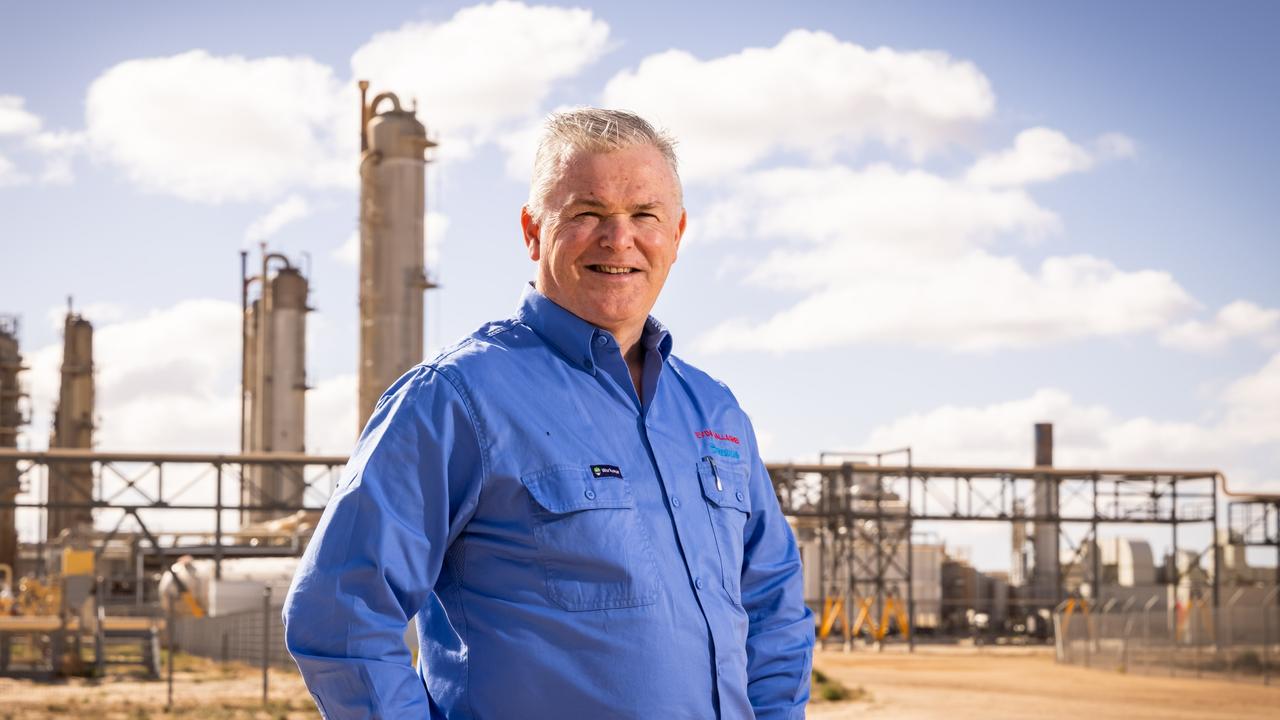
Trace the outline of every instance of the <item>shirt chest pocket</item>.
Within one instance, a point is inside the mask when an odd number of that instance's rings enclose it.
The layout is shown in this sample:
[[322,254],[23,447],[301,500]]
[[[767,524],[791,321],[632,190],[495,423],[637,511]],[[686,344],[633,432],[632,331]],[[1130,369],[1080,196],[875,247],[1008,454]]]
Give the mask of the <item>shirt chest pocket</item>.
[[548,596],[554,603],[567,610],[581,611],[649,605],[657,600],[659,588],[658,571],[649,538],[637,513],[636,503],[628,481],[618,477],[595,478],[584,466],[555,466],[520,478],[532,498],[534,506],[533,532],[545,571]]
[[746,472],[736,466],[715,462],[714,458],[706,457],[698,462],[698,475],[703,496],[706,501],[709,518],[721,564],[723,586],[734,603],[741,604],[740,582],[743,563],[744,528],[751,511]]

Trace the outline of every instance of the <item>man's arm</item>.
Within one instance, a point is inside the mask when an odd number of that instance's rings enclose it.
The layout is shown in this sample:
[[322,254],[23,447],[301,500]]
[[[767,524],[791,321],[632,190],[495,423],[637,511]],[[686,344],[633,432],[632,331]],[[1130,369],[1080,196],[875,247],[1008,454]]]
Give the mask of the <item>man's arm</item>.
[[435,369],[423,366],[412,369],[386,392],[365,429],[301,561],[284,606],[286,643],[325,718],[428,718],[430,702],[403,640],[406,624],[426,602],[436,582],[445,552],[474,512],[484,473],[484,455],[467,404],[452,383]]
[[804,604],[800,556],[791,530],[782,513],[768,473],[760,457],[753,428],[748,421],[752,468],[749,480],[752,513],[744,529],[744,557],[741,581],[742,602],[749,619],[747,646],[748,695],[758,720],[803,718],[809,695],[814,629],[813,615]]

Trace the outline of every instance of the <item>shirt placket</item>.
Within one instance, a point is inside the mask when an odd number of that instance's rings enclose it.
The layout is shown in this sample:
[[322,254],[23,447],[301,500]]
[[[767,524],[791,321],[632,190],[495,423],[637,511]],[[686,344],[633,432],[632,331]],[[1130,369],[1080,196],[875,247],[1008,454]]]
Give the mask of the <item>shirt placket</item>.
[[725,623],[716,622],[716,607],[721,601],[717,593],[722,591],[720,561],[693,465],[681,473],[682,455],[679,451],[687,433],[692,433],[678,412],[668,412],[662,400],[663,393],[659,390],[642,423],[644,438],[657,477],[668,500],[669,511],[689,582],[693,590],[712,644],[713,687],[718,697],[723,685],[721,667],[724,653],[732,643]]
[[[690,466],[682,475],[679,470],[680,448],[694,429],[688,427],[681,412],[667,411],[664,395],[662,384],[662,362],[649,362],[654,351],[647,352],[642,387],[651,388],[652,397],[647,405],[641,405],[621,352],[602,335],[598,334],[592,340],[597,369],[605,372],[617,389],[629,395],[636,410],[637,424],[656,477],[664,495],[687,576],[712,643],[713,689],[718,698],[722,687],[723,649],[729,648],[732,641],[726,623],[714,621],[717,614],[713,609],[720,600],[716,593],[722,593],[722,569],[694,468]],[[716,702],[717,714],[721,703]]]

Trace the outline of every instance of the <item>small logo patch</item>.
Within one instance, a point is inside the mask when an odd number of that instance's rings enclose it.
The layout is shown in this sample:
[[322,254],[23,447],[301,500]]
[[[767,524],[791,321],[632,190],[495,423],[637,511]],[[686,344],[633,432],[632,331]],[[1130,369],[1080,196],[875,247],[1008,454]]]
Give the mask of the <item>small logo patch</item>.
[[622,478],[622,475],[618,467],[610,465],[592,465],[591,468],[592,473],[595,478],[610,477]]

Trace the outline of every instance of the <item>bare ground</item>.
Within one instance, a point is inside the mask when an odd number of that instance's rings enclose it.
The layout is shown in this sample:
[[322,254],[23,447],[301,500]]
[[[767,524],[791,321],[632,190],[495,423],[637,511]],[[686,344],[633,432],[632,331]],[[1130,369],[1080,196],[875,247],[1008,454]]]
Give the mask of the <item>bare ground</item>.
[[[882,719],[905,720],[963,720],[1016,718],[1020,720],[1237,720],[1253,718],[1280,718],[1280,688],[1210,680],[1137,676],[1055,664],[1047,648],[989,648],[923,647],[913,656],[894,648],[880,654],[866,649],[855,652],[818,651],[814,666],[852,690],[865,690],[865,699],[854,702],[814,702],[808,715],[815,720]],[[85,720],[132,720],[146,718],[293,720],[319,717],[297,673],[272,669],[269,680],[270,702],[263,707],[260,669],[238,664],[223,665],[197,658],[178,656],[173,706],[166,711],[167,683],[118,674],[100,681],[74,679],[52,684],[0,677],[0,720],[29,720],[70,717]]]
[[863,649],[852,653],[819,650],[814,666],[849,688],[864,688],[870,699],[851,703],[812,703],[808,715],[815,720],[844,720],[854,718],[906,720],[1241,720],[1253,718],[1280,718],[1280,688],[1217,680],[1140,676],[1055,664],[1051,648],[1023,648],[921,647],[911,656],[897,648],[883,653]]

